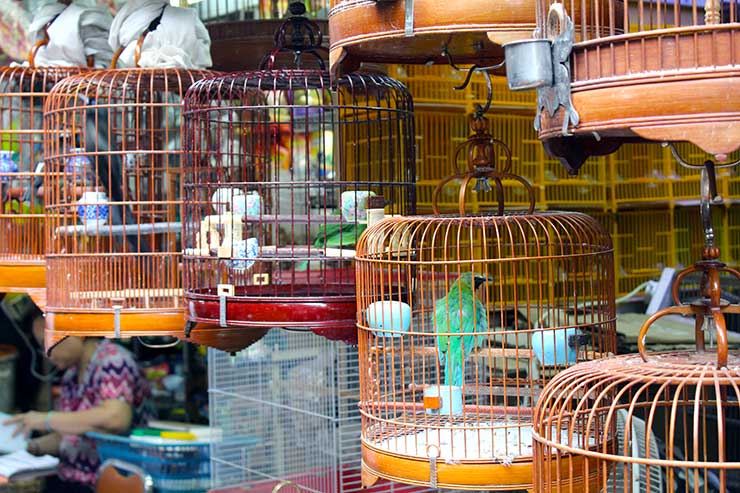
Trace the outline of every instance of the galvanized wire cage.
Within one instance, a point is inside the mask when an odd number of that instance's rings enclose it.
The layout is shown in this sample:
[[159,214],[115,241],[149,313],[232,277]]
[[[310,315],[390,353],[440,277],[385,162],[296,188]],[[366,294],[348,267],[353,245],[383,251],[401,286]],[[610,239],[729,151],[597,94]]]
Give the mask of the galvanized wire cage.
[[307,334],[273,329],[261,340],[233,357],[224,352],[211,349],[208,354],[210,426],[221,433],[223,438],[214,442],[211,449],[212,492],[217,493],[234,493],[248,491],[254,493],[361,493],[419,493],[432,491],[424,488],[386,481],[379,482],[373,489],[363,489],[361,481],[361,456],[358,438],[362,419],[357,404],[359,393],[359,372],[356,347]]
[[[368,228],[358,242],[356,262],[361,393],[363,465],[367,485],[379,477],[442,488],[474,490],[527,490],[532,488],[532,411],[546,382],[559,371],[580,361],[593,360],[615,350],[614,274],[611,239],[596,221],[581,213],[513,211],[491,215],[466,216],[462,199],[460,216],[390,217]],[[522,179],[509,173],[510,163],[495,170],[494,147],[506,147],[485,132],[480,118],[473,121],[477,133],[457,150],[469,156],[470,172],[458,174],[463,198],[468,184],[475,183],[480,195],[490,188],[501,207],[505,189]]]
[[184,327],[181,276],[181,109],[185,90],[210,72],[179,69],[137,69],[97,71],[67,78],[55,86],[46,101],[44,122],[45,198],[47,216],[47,334],[51,342],[66,335],[90,336],[173,335],[182,334]]
[[196,83],[187,95],[185,115],[188,175],[185,184],[185,284],[189,321],[200,324],[193,335],[212,329],[214,334],[252,334],[259,338],[272,326],[312,331],[333,339],[356,341],[353,250],[360,234],[367,227],[368,213],[406,214],[414,212],[414,156],[412,100],[403,85],[384,75],[355,73],[331,83],[327,71],[310,69],[271,69],[278,51],[296,49],[287,45],[285,32],[277,34],[283,38],[265,70],[233,74]]
[[44,102],[49,92],[55,84],[66,77],[85,71],[86,67],[37,67],[34,60],[36,51],[48,41],[43,39],[36,44],[29,55],[28,66],[0,67],[0,293],[15,292],[24,292],[31,295],[36,303],[43,307],[45,295],[44,229],[43,184],[42,120]]

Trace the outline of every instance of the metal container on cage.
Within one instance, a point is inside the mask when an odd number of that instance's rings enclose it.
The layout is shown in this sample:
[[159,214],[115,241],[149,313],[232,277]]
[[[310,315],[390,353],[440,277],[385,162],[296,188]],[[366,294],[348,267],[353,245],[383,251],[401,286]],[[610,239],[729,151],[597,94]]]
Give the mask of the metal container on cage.
[[[46,100],[44,121],[45,189],[47,256],[47,349],[66,335],[128,337],[142,335],[181,335],[184,329],[181,273],[181,109],[185,91],[195,82],[213,73],[208,71],[165,68],[114,69],[68,77],[54,87]],[[136,53],[137,66],[143,41],[148,31],[139,38]]]
[[[37,305],[43,308],[45,301],[45,288],[46,284],[44,255],[45,247],[43,185],[42,119],[44,102],[49,92],[55,84],[66,77],[86,71],[88,67],[46,67],[36,66],[35,59],[37,51],[48,43],[48,32],[44,28],[45,38],[37,42],[29,53],[27,65],[11,66],[0,68],[0,293],[16,292],[29,294]],[[88,57],[89,68],[93,66],[94,60]]]
[[[232,350],[240,349],[273,327],[313,331],[330,339],[356,342],[354,252],[357,239],[374,215],[414,213],[414,157],[412,100],[402,84],[384,75],[355,73],[330,82],[321,55],[321,34],[316,25],[301,15],[300,5],[293,4],[294,14],[276,34],[277,46],[264,60],[263,70],[232,74],[196,83],[186,96],[185,127],[187,174],[185,185],[185,289],[190,327],[200,324],[187,335]],[[300,68],[277,68],[282,53],[297,57]],[[239,339],[234,345],[223,338]]]
[[[356,257],[362,433],[363,481],[368,486],[379,478],[446,489],[508,491],[533,489],[532,439],[533,411],[544,385],[558,372],[578,362],[596,359],[615,350],[614,268],[611,238],[594,219],[576,212],[534,212],[534,199],[528,182],[511,173],[511,154],[505,144],[487,133],[487,121],[479,112],[472,120],[473,135],[456,150],[468,159],[468,168],[442,181],[433,195],[434,209],[443,186],[459,184],[459,214],[387,218],[367,229],[358,242]],[[497,208],[493,214],[467,215],[465,209],[469,184],[479,196],[492,195]],[[528,210],[504,211],[505,188],[522,185],[531,194]]]

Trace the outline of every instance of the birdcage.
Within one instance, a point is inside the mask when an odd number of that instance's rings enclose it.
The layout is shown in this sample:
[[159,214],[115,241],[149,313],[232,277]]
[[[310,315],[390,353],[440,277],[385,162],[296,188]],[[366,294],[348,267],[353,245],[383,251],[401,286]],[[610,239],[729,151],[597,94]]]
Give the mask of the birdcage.
[[[479,113],[473,120],[474,135],[457,149],[468,156],[469,169],[441,182],[435,195],[449,182],[461,180],[459,216],[424,216],[387,218],[368,228],[358,243],[356,256],[362,427],[363,472],[366,486],[380,477],[415,484],[451,489],[506,491],[532,489],[532,412],[543,387],[555,373],[580,361],[595,359],[615,349],[614,271],[611,239],[597,222],[583,213],[533,212],[534,202],[528,182],[510,172],[511,160],[497,158],[510,154],[507,147],[487,134],[485,120]],[[467,186],[473,184],[482,193],[491,193],[499,207],[495,215],[466,216],[464,199]],[[504,189],[519,182],[532,196],[529,209],[504,212]]]
[[480,63],[489,65],[500,62],[503,57],[501,45],[506,42],[530,37],[535,27],[535,4],[523,1],[510,1],[495,10],[487,0],[470,0],[466,2],[440,2],[433,0],[416,0],[412,3],[395,0],[380,2],[369,2],[362,0],[332,0],[329,15],[329,23],[331,46],[330,60],[332,73],[338,70],[341,63],[348,68],[362,61],[385,63],[412,63],[421,64],[430,62],[447,63],[449,54],[458,63]]
[[[185,91],[196,81],[208,75],[207,71],[159,68],[135,68],[96,71],[67,78],[53,88],[46,101],[44,121],[45,190],[47,253],[47,346],[65,335],[92,336],[181,335],[185,324],[182,298],[181,243],[181,108]],[[146,32],[138,41],[136,65]]]
[[[315,25],[297,13],[277,33],[278,46],[266,60],[265,70],[232,74],[194,84],[186,99],[185,124],[189,173],[185,186],[185,286],[189,321],[220,333],[263,335],[272,326],[312,331],[333,339],[356,341],[354,270],[353,260],[356,241],[374,215],[414,213],[414,161],[412,100],[403,86],[387,76],[357,73],[340,78],[332,84],[326,71],[317,69],[278,69],[274,64],[280,52],[303,53],[302,63],[311,63],[310,54],[323,66],[319,53],[322,38]],[[297,41],[294,33],[308,29],[305,40]]]
[[[0,278],[0,293],[23,292],[30,294],[36,303],[43,307],[45,298],[44,225],[43,188],[42,118],[44,100],[54,84],[68,76],[85,71],[86,67],[37,67],[35,61],[36,52],[48,42],[48,32],[46,38],[37,42],[29,53],[28,64],[0,68]],[[88,62],[91,67],[94,61],[89,57]]]
[[[559,374],[543,391],[534,414],[535,474],[537,492],[573,491],[594,492],[728,492],[740,489],[740,451],[738,447],[740,392],[740,354],[728,346],[727,323],[729,316],[740,313],[740,305],[727,301],[721,287],[723,274],[740,280],[740,273],[719,261],[720,251],[714,244],[714,235],[707,192],[702,201],[702,214],[705,242],[701,260],[679,274],[673,287],[673,306],[657,312],[645,322],[638,337],[639,355],[627,355],[579,364]],[[680,351],[648,354],[645,347],[649,329],[659,318],[678,315],[695,317],[696,352]],[[697,273],[701,275],[699,296],[687,302],[678,297],[684,280]],[[716,340],[716,350],[707,348],[707,341]]]
[[[524,42],[529,48],[538,43],[544,57],[521,57],[520,64],[544,69],[551,78],[540,84],[540,137],[549,141],[550,149],[577,168],[585,155],[611,153],[622,142],[639,138],[660,142],[671,141],[689,141],[721,160],[740,146],[740,101],[726,102],[724,95],[737,93],[740,80],[732,75],[739,63],[737,45],[739,11],[736,0],[670,0],[666,1],[606,0],[596,8],[595,0],[586,2],[538,0],[538,37],[550,39],[550,44],[541,40]],[[521,89],[536,78],[521,78]]]
[[208,357],[210,426],[224,438],[213,442],[211,452],[212,492],[217,493],[233,493],[247,491],[257,493],[281,492],[334,493],[418,493],[432,491],[421,487],[383,481],[367,491],[361,487],[361,453],[357,437],[360,431],[361,415],[357,405],[359,394],[359,370],[356,347],[303,333],[272,329],[263,339],[232,357],[223,351],[209,350]]

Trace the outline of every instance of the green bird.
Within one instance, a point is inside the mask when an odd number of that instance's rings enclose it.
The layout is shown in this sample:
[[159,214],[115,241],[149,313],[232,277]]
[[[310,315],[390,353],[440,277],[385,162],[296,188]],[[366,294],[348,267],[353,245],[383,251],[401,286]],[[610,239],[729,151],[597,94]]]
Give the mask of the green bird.
[[[446,296],[436,301],[435,306],[435,331],[438,335],[437,340],[438,355],[441,367],[445,367],[444,384],[448,386],[462,386],[464,373],[464,362],[470,354],[483,340],[483,336],[471,335],[477,332],[484,332],[488,330],[488,324],[487,313],[484,305],[475,295],[476,290],[489,279],[485,276],[471,272],[465,272],[454,282]],[[469,334],[464,336],[440,335],[462,333]]]

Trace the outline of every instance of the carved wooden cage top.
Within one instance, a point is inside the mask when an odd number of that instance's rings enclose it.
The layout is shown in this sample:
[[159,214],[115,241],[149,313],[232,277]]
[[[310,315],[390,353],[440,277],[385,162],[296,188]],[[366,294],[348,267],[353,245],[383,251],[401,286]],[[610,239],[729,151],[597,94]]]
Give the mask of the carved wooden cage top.
[[181,277],[181,108],[185,92],[192,84],[211,73],[176,69],[119,69],[93,72],[65,79],[52,90],[46,102],[44,123],[45,201],[47,216],[47,278],[48,292],[47,327],[55,335],[93,335],[179,334],[184,328]]
[[85,67],[42,67],[19,66],[0,68],[0,292],[32,292],[45,287],[44,260],[44,238],[43,175],[42,123],[44,101],[54,84],[66,77],[84,71]]
[[329,338],[355,339],[354,247],[360,234],[367,226],[367,209],[372,206],[389,214],[406,214],[414,212],[414,164],[412,100],[403,85],[384,75],[352,74],[330,83],[328,73],[320,70],[278,69],[234,74],[197,83],[187,95],[185,117],[187,176],[185,183],[185,286],[190,321],[218,327],[245,327],[264,332],[273,326],[315,330]]
[[615,351],[614,269],[611,238],[594,219],[579,213],[558,212],[530,213],[513,212],[500,215],[387,218],[366,230],[357,247],[357,281],[361,395],[363,455],[366,467],[373,475],[446,488],[477,490],[513,490],[532,488],[532,413],[543,387],[555,373],[580,361],[593,360]]

